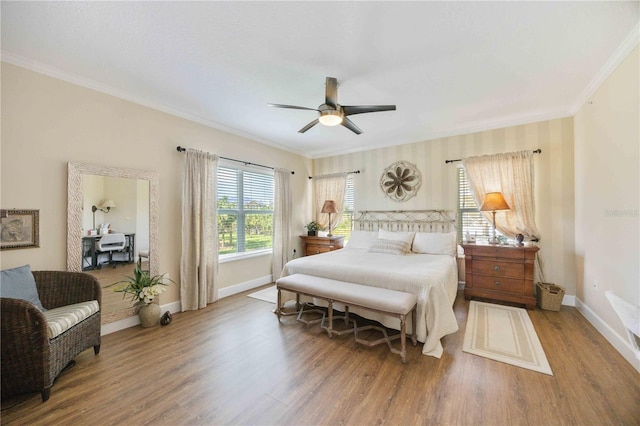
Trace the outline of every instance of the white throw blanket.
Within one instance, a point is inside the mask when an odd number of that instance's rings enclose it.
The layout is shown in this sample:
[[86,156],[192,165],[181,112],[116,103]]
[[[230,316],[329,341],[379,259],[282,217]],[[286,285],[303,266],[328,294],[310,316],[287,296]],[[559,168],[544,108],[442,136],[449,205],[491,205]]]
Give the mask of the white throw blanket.
[[[295,259],[285,265],[282,276],[299,273],[366,285],[391,289],[415,294],[418,298],[416,331],[418,340],[424,343],[422,354],[440,358],[443,352],[440,340],[443,336],[456,332],[458,326],[452,307],[457,292],[457,265],[454,256],[419,254],[396,255],[376,253],[370,253],[365,249],[347,248],[327,253]],[[354,308],[350,310],[364,317],[378,321],[391,328],[399,329],[399,321],[395,318],[369,311]]]

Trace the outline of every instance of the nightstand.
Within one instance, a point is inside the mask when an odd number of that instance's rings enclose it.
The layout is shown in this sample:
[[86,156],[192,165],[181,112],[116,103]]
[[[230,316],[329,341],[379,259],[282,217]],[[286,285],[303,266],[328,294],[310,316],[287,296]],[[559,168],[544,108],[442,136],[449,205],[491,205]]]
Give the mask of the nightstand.
[[344,248],[344,236],[321,237],[317,236],[300,236],[302,243],[302,255],[305,256],[328,252]]
[[509,246],[474,244],[462,244],[465,255],[465,275],[466,279],[464,293],[465,299],[470,299],[474,297],[523,304],[529,309],[534,309],[536,305],[536,299],[534,295],[534,262],[539,248],[535,246]]

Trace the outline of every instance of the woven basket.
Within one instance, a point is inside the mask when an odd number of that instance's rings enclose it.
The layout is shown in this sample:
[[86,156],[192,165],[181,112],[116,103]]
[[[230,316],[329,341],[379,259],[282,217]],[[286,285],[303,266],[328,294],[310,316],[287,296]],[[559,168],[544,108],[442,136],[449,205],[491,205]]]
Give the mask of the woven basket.
[[561,287],[552,283],[536,283],[537,291],[537,304],[541,309],[555,311],[559,311],[560,309],[565,292],[564,288]]

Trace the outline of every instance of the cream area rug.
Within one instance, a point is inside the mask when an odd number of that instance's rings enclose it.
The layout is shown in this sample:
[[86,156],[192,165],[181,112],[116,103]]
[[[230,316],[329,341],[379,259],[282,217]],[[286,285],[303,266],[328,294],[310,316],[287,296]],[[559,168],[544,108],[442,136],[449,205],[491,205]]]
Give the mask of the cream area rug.
[[253,298],[276,304],[277,302],[277,290],[276,285],[269,287],[253,293],[252,293],[247,296]]
[[521,308],[471,301],[469,311],[463,345],[463,351],[491,359],[550,375],[553,374],[541,344],[526,310]]

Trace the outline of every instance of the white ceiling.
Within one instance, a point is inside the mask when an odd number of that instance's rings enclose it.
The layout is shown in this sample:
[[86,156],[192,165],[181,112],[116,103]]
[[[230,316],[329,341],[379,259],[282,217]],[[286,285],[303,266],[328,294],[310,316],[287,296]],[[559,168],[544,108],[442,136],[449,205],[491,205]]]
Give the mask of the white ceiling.
[[[132,2],[1,2],[2,60],[121,97],[312,158],[431,139],[444,136],[571,115],[638,41],[639,2]],[[271,108],[266,103],[291,104],[315,108],[324,102],[324,85],[327,75],[339,79],[339,102],[344,105],[397,104],[397,111],[366,114],[350,117],[365,132],[358,136],[343,127],[316,126],[303,135],[296,131],[317,117],[317,112]]]

